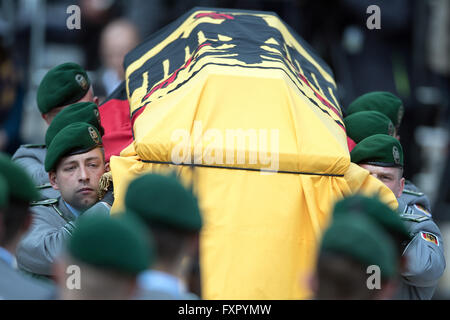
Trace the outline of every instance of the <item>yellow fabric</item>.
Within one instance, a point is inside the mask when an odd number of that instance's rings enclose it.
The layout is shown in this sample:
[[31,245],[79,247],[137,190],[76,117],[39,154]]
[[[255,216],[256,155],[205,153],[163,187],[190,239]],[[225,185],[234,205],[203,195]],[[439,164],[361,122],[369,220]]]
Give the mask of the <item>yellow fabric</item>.
[[[145,99],[146,94],[152,90],[148,84],[148,73],[142,73],[142,86],[128,93],[131,112],[147,105],[134,123],[135,142],[124,150],[119,157],[112,157],[110,161],[115,191],[114,214],[122,210],[124,197],[128,183],[137,174],[173,169],[188,183],[192,183],[200,201],[204,223],[200,239],[200,252],[203,299],[304,299],[312,297],[307,282],[313,271],[320,238],[330,219],[330,212],[335,201],[347,194],[362,192],[368,194],[379,193],[382,199],[395,208],[397,204],[392,192],[361,168],[350,163],[345,132],[337,123],[341,118],[319,99],[315,93],[331,92],[336,90],[332,76],[323,69],[292,36],[276,16],[260,14],[267,23],[279,29],[287,45],[294,48],[319,70],[314,78],[326,79],[331,87],[321,87],[318,82],[307,85],[299,77],[304,71],[297,60],[285,64],[272,60],[262,62],[256,66],[265,68],[247,68],[244,63],[215,56],[202,56],[192,67],[180,70],[175,81]],[[128,77],[172,41],[180,37],[187,37],[200,22],[194,19],[195,12],[166,39],[127,67],[126,73]],[[197,167],[193,170],[186,166],[149,163],[144,161],[174,162],[174,157],[187,163],[249,169],[273,169],[279,173],[266,173],[225,168]],[[248,135],[242,141],[227,139],[230,130]],[[203,46],[198,54],[220,50],[224,47]],[[337,175],[331,176],[284,173],[278,171],[302,172]],[[199,44],[209,42],[208,34],[201,34]],[[326,101],[333,107],[341,111],[335,101]],[[221,20],[210,19],[212,23],[220,24]],[[192,52],[187,52],[185,62],[190,58]],[[272,50],[269,40],[265,50]],[[190,80],[178,87],[186,79]]]
[[[369,195],[380,192],[385,202],[395,207],[396,201],[391,191],[361,168],[352,164],[347,172],[352,176],[350,183],[344,178],[339,178],[285,174],[265,175],[255,172],[208,168],[196,168],[194,172],[195,190],[199,197],[205,226],[201,234],[201,263],[204,299],[303,299],[312,297],[306,283],[315,265],[316,253],[322,232],[329,222],[329,213],[334,202],[348,192],[359,191]],[[144,164],[140,161],[114,156],[111,161],[116,197],[114,207],[120,210],[127,185],[136,172],[158,172],[170,167],[191,178],[192,174],[188,168],[155,164]],[[356,180],[363,189],[352,190],[350,186],[356,179],[355,173],[362,175],[362,180]],[[126,185],[116,183],[126,181]]]

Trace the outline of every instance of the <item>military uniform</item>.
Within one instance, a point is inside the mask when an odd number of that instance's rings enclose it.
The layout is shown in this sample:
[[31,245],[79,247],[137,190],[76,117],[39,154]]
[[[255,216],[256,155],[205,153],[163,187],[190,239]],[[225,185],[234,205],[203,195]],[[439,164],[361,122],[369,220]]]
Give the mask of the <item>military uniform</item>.
[[[26,222],[29,217],[28,205],[26,204],[39,198],[38,193],[31,178],[20,166],[12,162],[7,155],[0,152],[0,227],[3,237],[2,241],[3,245],[8,246],[8,250],[0,246],[0,300],[5,299],[12,299],[16,300],[29,299],[48,299],[55,298],[55,291],[52,287],[33,279],[26,277],[17,270],[14,255],[16,252],[16,247],[14,239],[23,233],[23,227],[27,226]],[[10,211],[10,205],[15,203],[21,205],[20,214],[16,211]],[[9,220],[15,220],[16,227],[4,222]]]
[[[83,212],[77,212],[66,203],[60,196],[58,199],[49,199],[32,203],[33,222],[27,233],[22,239],[17,250],[17,258],[18,266],[25,271],[34,274],[48,276],[52,274],[51,270],[51,266],[55,258],[62,250],[65,244],[70,237],[75,228],[74,222],[80,214],[84,216],[95,215],[109,215],[110,205],[104,202],[98,202],[88,209]],[[97,129],[87,123],[77,122],[64,127],[51,141],[45,158],[44,165],[46,172],[56,169],[58,161],[72,152],[84,153],[101,146],[101,139]]]
[[[125,198],[125,207],[144,221],[150,233],[161,228],[168,234],[173,233],[181,233],[193,235],[198,235],[202,227],[203,223],[197,199],[191,190],[186,189],[174,175],[165,176],[158,174],[145,174],[132,181],[128,187]],[[136,299],[149,300],[157,299],[162,300],[170,300],[177,299],[188,300],[199,299],[194,294],[190,293],[184,285],[182,279],[169,274],[167,269],[148,270],[140,274],[138,281],[139,292]],[[157,259],[168,268],[173,267],[173,262],[163,261],[163,256],[174,258],[172,252],[164,252],[158,251],[158,243],[167,240],[156,233],[155,238],[157,250]]]
[[147,270],[139,274],[138,281],[139,288],[136,297],[137,300],[199,300],[199,297],[192,293],[188,292],[186,287],[181,280],[174,276],[165,272],[154,270]]
[[[443,245],[440,230],[433,221],[429,210],[430,206],[428,198],[415,187],[411,182],[407,182],[402,195],[397,199],[399,204],[398,211],[407,228],[412,240],[407,243],[403,253],[407,260],[406,270],[402,274],[402,280],[396,299],[431,299],[446,265],[443,250]],[[367,163],[384,167],[403,167],[403,151],[399,142],[393,137],[377,134],[362,140],[351,152],[352,161],[359,164]]]
[[53,189],[49,181],[48,173],[45,171],[44,164],[47,149],[45,145],[35,144],[27,144],[19,147],[18,149],[12,157],[12,160],[24,168],[31,177],[40,193],[41,199],[52,199],[61,196],[58,190]]
[[[49,276],[52,274],[51,270],[51,266],[56,256],[60,253],[68,239],[70,238],[75,228],[75,221],[77,218],[67,206],[60,196],[58,199],[49,199],[32,203],[33,223],[26,235],[22,239],[17,250],[17,262],[20,269],[33,274]],[[110,207],[104,202],[99,202],[86,211],[81,215],[100,214],[109,215],[109,211]]]
[[[52,110],[59,107],[73,104],[83,98],[89,90],[91,82],[87,74],[83,68],[77,64],[73,63],[64,63],[53,68],[45,75],[38,88],[37,95],[37,102],[38,108],[41,114],[47,114]],[[53,189],[50,184],[48,174],[44,168],[44,163],[49,144],[44,145],[36,144],[29,144],[20,146],[11,159],[16,162],[24,168],[31,176],[41,194],[41,199],[52,199],[60,196],[59,191]],[[76,113],[74,117],[71,113],[70,121],[88,121],[88,119],[79,118],[86,115]],[[68,125],[67,121],[61,121],[64,125]],[[61,130],[60,126],[57,131]]]
[[425,214],[431,216],[431,207],[430,202],[427,196],[416,187],[413,183],[406,179],[402,195],[399,199],[400,199],[409,206],[415,206],[418,210],[422,210]]
[[[382,282],[390,282],[398,277],[401,254],[395,239],[391,236],[394,231],[407,237],[407,232],[397,213],[388,206],[375,197],[368,197],[361,195],[353,195],[338,201],[333,208],[331,223],[325,231],[322,238],[317,263],[317,274],[318,284],[316,298],[320,300],[325,299],[372,299],[379,293],[369,289],[368,282],[360,280],[366,278],[366,271],[368,267],[374,265],[379,267]],[[356,263],[359,265],[358,269],[337,271],[333,267],[337,257],[341,260],[346,260],[352,264]],[[343,285],[342,278],[346,278],[348,286]],[[387,287],[382,284],[380,288],[382,292]],[[352,279],[357,273],[361,274],[357,277]],[[344,274],[349,272],[348,277]]]
[[399,205],[398,210],[408,229],[411,235],[412,239],[406,247],[403,254],[408,260],[407,270],[402,275],[403,279],[396,297],[399,299],[431,299],[438,284],[439,279],[442,275],[445,269],[446,265],[441,233],[437,225],[435,224],[429,211],[429,199],[410,182],[405,185],[404,194],[398,199]]
[[56,293],[53,287],[27,277],[18,272],[8,263],[2,259],[0,259],[0,300],[44,300],[53,299],[56,297]]

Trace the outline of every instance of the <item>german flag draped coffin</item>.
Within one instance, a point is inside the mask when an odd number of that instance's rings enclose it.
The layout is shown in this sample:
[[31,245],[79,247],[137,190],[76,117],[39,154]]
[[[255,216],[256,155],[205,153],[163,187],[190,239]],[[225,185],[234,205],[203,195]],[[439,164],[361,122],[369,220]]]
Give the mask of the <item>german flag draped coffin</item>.
[[335,201],[345,195],[360,191],[369,194],[378,192],[383,200],[395,207],[396,201],[392,193],[364,170],[350,163],[342,114],[336,98],[336,86],[330,69],[311,49],[308,45],[273,13],[265,12],[195,8],[145,41],[125,57],[126,83],[100,108],[105,134],[104,139],[114,181],[115,197],[113,212],[118,212],[122,207],[127,185],[134,176],[147,172],[175,171],[186,184],[192,186],[198,197],[203,216],[204,226],[200,236],[200,259],[203,299],[293,299],[310,297],[307,281],[315,264],[316,253],[323,230],[329,222],[329,213]]

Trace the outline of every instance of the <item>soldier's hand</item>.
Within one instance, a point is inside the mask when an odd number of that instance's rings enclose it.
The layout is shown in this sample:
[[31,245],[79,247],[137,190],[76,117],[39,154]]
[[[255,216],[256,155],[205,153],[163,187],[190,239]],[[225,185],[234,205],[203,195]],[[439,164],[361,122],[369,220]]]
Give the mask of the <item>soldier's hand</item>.
[[114,201],[113,185],[111,184],[106,193],[101,201],[105,202],[110,206],[112,206]]
[[99,190],[98,192],[99,200],[104,202],[111,206],[113,205],[114,199],[112,175],[111,172],[105,172],[100,179],[99,184]]

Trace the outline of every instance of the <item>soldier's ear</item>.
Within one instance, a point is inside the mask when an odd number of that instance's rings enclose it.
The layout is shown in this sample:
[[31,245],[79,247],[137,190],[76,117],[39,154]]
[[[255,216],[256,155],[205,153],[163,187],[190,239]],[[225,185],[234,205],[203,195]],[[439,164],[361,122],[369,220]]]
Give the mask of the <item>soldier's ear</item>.
[[53,188],[53,189],[58,190],[59,190],[59,188],[56,176],[56,172],[53,170],[48,173],[49,177],[49,181]]
[[402,177],[400,180],[400,184],[399,195],[396,197],[398,198],[402,195],[404,188],[405,182],[405,178]]
[[50,118],[49,114],[41,114],[42,119],[45,121],[48,126],[49,126],[51,122],[51,118]]

